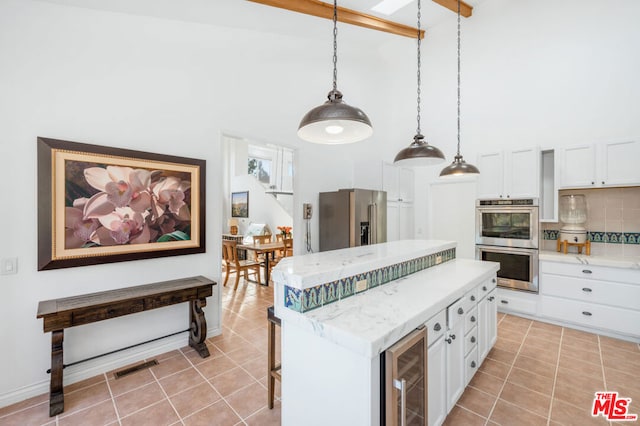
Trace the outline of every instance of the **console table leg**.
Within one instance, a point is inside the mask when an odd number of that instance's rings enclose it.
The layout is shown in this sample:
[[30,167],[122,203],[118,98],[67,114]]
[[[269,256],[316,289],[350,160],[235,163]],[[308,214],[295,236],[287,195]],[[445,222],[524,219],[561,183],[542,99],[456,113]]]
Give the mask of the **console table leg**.
[[50,416],[54,416],[63,412],[64,408],[63,379],[63,342],[64,334],[63,330],[52,331],[51,367],[50,390]]
[[207,331],[205,315],[202,309],[206,304],[206,298],[195,300],[190,302],[190,329],[189,345],[195,349],[203,359],[211,355],[210,354],[205,342]]

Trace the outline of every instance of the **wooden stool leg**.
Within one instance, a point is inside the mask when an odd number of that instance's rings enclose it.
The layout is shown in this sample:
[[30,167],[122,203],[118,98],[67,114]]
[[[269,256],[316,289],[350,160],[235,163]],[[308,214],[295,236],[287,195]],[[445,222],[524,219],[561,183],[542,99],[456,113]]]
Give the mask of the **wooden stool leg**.
[[275,367],[275,324],[271,321],[269,321],[268,332],[268,408],[273,410],[274,402],[274,398],[275,378],[272,373]]
[[63,412],[64,408],[63,377],[63,348],[64,330],[57,330],[52,332],[51,367],[50,390],[50,416],[54,416]]

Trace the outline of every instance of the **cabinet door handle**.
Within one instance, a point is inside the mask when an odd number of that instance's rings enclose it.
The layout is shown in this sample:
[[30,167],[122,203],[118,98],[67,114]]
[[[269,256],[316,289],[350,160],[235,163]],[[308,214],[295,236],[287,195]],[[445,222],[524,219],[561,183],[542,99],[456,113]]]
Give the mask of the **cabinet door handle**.
[[472,342],[470,343],[475,343],[476,341],[476,340],[475,336],[472,336],[470,340]]
[[475,322],[476,320],[475,316],[471,316],[471,322]]
[[602,181],[602,184],[605,184],[605,181]]
[[483,291],[487,291],[487,287],[485,286],[483,286],[482,289]]
[[494,296],[490,296],[488,299],[489,301],[493,301],[495,299]]
[[501,303],[503,304],[507,304],[510,303],[506,300],[501,300]]
[[399,390],[400,390],[401,394],[401,411],[400,426],[406,426],[406,397],[407,393],[406,386],[406,380],[404,379],[399,380],[395,379],[394,382],[394,387]]
[[596,183],[593,181],[590,183],[593,185]]
[[583,269],[582,272],[586,274],[592,274],[592,271],[587,269]]
[[464,314],[464,311],[462,307],[460,307],[457,312],[457,313],[461,315]]
[[498,196],[501,198],[503,198],[503,195]]
[[476,367],[476,362],[474,361],[471,362],[471,367],[474,368]]
[[434,331],[440,331],[441,329],[441,325],[438,323],[437,322],[434,326]]
[[450,337],[452,340],[455,340],[456,337],[455,334],[451,334]]
[[592,316],[592,313],[587,311],[583,311],[582,314],[586,316]]
[[592,289],[590,288],[584,287],[586,288],[582,288],[582,291],[590,293],[591,291],[592,293]]
[[476,299],[474,295],[471,295],[470,299],[471,301],[475,301]]
[[510,198],[510,195],[507,195],[507,198]]
[[492,280],[492,283],[496,283],[496,279],[494,277]]

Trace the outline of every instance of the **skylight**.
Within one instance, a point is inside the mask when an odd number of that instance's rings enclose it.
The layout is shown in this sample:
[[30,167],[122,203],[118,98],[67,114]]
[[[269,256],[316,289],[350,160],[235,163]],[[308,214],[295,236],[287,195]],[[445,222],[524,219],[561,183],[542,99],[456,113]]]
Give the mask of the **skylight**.
[[371,8],[372,11],[387,15],[391,15],[400,9],[413,1],[414,0],[384,0]]

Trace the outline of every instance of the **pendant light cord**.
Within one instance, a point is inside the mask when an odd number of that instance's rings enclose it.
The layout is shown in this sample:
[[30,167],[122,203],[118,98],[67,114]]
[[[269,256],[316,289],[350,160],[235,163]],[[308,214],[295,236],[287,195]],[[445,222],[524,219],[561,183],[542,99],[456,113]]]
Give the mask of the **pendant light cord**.
[[460,0],[458,0],[457,7],[457,156],[460,156],[460,91],[460,81],[461,65],[460,61],[461,53],[461,42],[460,21],[461,23],[460,14]]
[[422,1],[418,0],[417,25],[417,127],[416,134],[419,135],[421,134],[421,106],[420,108],[421,100],[421,2]]
[[333,26],[333,92],[337,91],[337,0],[334,0]]

